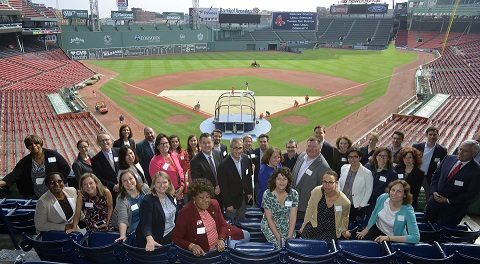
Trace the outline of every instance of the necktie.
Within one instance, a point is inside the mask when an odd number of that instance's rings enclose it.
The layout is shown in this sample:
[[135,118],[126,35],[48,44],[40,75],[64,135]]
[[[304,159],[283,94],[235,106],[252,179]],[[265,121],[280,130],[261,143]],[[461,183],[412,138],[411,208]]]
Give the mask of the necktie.
[[213,161],[213,160],[212,156],[209,156],[209,161],[210,167],[215,178],[215,182],[216,180],[218,184],[217,177],[217,176],[215,168]]
[[462,163],[463,162],[458,162],[458,164],[451,172],[448,176],[446,181],[448,181],[461,169]]
[[113,170],[115,171],[115,167],[114,162],[111,156],[111,154],[109,154],[108,157],[108,161]]

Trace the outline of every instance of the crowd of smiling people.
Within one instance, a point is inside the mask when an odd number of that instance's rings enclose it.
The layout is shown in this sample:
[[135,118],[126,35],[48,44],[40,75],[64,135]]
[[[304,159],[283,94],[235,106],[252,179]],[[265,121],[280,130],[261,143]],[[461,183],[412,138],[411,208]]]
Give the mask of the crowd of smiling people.
[[[368,146],[353,149],[351,139],[345,135],[339,136],[334,146],[325,140],[325,125],[316,126],[312,137],[308,138],[305,151],[297,154],[297,142],[293,139],[286,142],[285,154],[276,146],[269,146],[269,136],[265,134],[258,136],[259,148],[254,149],[251,135],[232,139],[229,148],[221,143],[222,131],[188,136],[187,148],[182,148],[179,137],[175,135],[155,134],[151,126],[144,129],[145,139],[136,144],[132,138],[132,130],[127,124],[119,128],[119,139],[114,141],[108,133],[102,132],[97,135],[97,144],[102,150],[96,154],[90,152],[88,140],[79,140],[77,146],[79,153],[72,166],[79,189],[64,186],[71,168],[63,156],[54,150],[43,148],[43,140],[37,135],[26,136],[24,143],[30,153],[18,162],[13,171],[0,180],[0,186],[5,188],[15,183],[22,196],[38,199],[35,215],[35,226],[38,231],[63,230],[68,233],[87,230],[98,231],[118,230],[119,234],[117,241],[125,242],[130,233],[135,233],[137,246],[153,251],[156,246],[174,243],[198,256],[215,249],[222,251],[228,246],[233,247],[236,243],[249,241],[250,233],[236,227],[235,223],[244,218],[247,207],[258,207],[263,209],[261,229],[268,241],[280,246],[288,239],[298,237],[324,240],[357,238],[370,240],[418,243],[420,238],[414,211],[417,207],[420,190],[423,184],[427,200],[425,220],[442,224],[458,224],[467,212],[468,205],[477,195],[480,188],[480,133],[462,143],[453,155],[447,155],[446,149],[438,143],[439,130],[432,126],[425,131],[426,140],[411,147],[403,146],[404,134],[400,131],[394,131],[390,146],[377,146],[380,136],[372,131],[368,138]],[[353,221],[368,221],[367,227],[353,235],[347,228]],[[304,219],[300,230],[295,230],[296,219]],[[225,217],[232,219],[232,225],[226,222]]]

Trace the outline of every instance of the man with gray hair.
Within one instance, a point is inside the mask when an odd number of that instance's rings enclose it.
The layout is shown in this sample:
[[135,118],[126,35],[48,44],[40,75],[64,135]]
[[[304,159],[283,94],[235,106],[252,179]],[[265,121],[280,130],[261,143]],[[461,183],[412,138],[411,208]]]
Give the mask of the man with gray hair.
[[298,157],[298,153],[296,152],[297,148],[297,142],[293,139],[291,139],[286,142],[286,153],[283,154],[284,160],[284,162],[282,162],[282,166],[284,167],[288,167],[292,172],[294,166],[296,162]]
[[424,221],[428,221],[441,224],[458,225],[466,214],[471,201],[478,194],[480,187],[480,164],[473,159],[480,151],[480,144],[474,140],[465,140],[460,146],[458,150],[458,156],[452,155],[447,155],[443,160],[432,176],[432,183],[430,187],[430,195],[425,212]]
[[252,167],[247,155],[243,154],[243,142],[241,138],[233,138],[230,143],[230,153],[220,164],[218,168],[218,181],[223,199],[223,203],[226,209],[226,216],[231,218],[234,223],[245,217],[246,207],[252,200]]

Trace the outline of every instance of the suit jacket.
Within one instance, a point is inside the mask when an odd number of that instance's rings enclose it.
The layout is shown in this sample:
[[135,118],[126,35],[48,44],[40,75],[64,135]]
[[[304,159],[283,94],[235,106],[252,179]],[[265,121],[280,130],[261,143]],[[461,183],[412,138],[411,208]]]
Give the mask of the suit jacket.
[[[124,144],[124,143],[123,139],[119,138],[120,139],[115,140],[113,144],[114,149],[115,148],[119,148],[123,146]],[[134,149],[135,152],[136,148],[135,141],[131,138],[130,137],[129,142],[130,146]]]
[[49,191],[42,195],[38,201],[36,205],[35,215],[34,218],[35,226],[38,231],[51,231],[55,230],[60,231],[65,231],[65,224],[73,224],[73,217],[75,213],[77,193],[76,189],[72,187],[64,187],[63,191],[73,211],[71,218],[67,219],[64,212],[61,207],[58,201],[53,194]]
[[[8,187],[15,182],[21,195],[26,196],[35,195],[33,184],[31,176],[32,162],[32,154],[30,153],[21,159],[15,166],[12,172],[11,172],[2,179],[7,183]],[[42,148],[45,156],[45,176],[51,172],[60,172],[65,183],[70,172],[70,167],[64,157],[55,150],[48,149]]]
[[[406,180],[406,182],[410,184],[411,189],[410,191],[413,197],[412,205],[416,210],[418,203],[418,197],[423,183],[423,179],[425,174],[425,172],[419,168],[415,167],[414,168],[408,176]],[[393,169],[397,172],[399,180],[400,179],[405,179],[406,175],[405,174],[405,167],[400,165],[398,165]]]
[[[450,172],[458,160],[457,156],[451,155],[447,155],[435,172],[432,174],[432,183],[430,187],[430,194],[437,192],[448,199],[449,204],[441,204],[447,212],[443,212],[443,215],[451,219],[459,219],[461,220],[466,213],[470,202],[478,194],[480,187],[480,164],[473,160],[470,161],[466,164],[448,181],[446,180]],[[449,222],[445,220],[441,222]]]
[[[306,156],[306,152],[302,152],[299,156],[295,165],[292,173],[293,177],[292,187],[298,192],[299,196],[299,200],[298,211],[305,212],[307,207],[311,192],[316,186],[322,185],[323,176],[327,170],[330,170],[330,168],[323,156],[324,155],[319,155],[309,167],[301,177],[301,178],[297,186],[296,182],[298,177],[299,171],[304,161],[304,157]],[[309,176],[309,171],[311,172]]]
[[[146,236],[151,235],[155,241],[160,242],[164,238],[165,224],[165,214],[161,203],[158,197],[149,194],[144,197],[141,203],[140,208],[140,221],[135,231],[137,240],[138,247],[146,247]],[[167,194],[167,198],[176,205],[173,197]],[[177,219],[177,214],[174,218]]]
[[298,153],[295,153],[294,157],[291,159],[289,159],[288,154],[289,153],[285,153],[283,154],[284,162],[282,162],[282,167],[287,167],[292,171],[295,164],[298,158]]
[[[446,148],[437,143],[434,148],[434,151],[432,157],[429,164],[428,170],[426,173],[427,177],[427,181],[430,185],[433,172],[437,169],[437,164],[438,162],[443,160],[443,158],[447,155],[447,151]],[[418,149],[423,154],[425,146],[425,142],[420,142],[422,143],[413,144],[412,147]]]
[[154,155],[154,153],[151,147],[150,148],[150,143],[145,139],[141,141],[136,145],[136,147],[135,152],[139,159],[139,162],[143,170],[145,175],[144,175],[149,185],[151,186],[151,176],[149,172],[149,166],[150,162]]
[[[373,188],[373,179],[371,171],[362,165],[360,165],[354,180],[352,188],[352,203],[355,208],[362,207],[366,207],[370,198]],[[345,184],[346,179],[351,167],[350,163],[342,166],[341,171],[339,182],[338,184],[339,190],[343,191]]]
[[[211,181],[211,182],[214,187],[218,185],[217,181],[215,178],[214,174],[211,169],[209,161],[205,157],[202,151],[198,152],[192,159],[190,163],[191,176],[192,180],[199,178],[205,178]],[[218,150],[212,149],[212,154],[216,169],[218,177],[218,168],[222,161],[221,153]]]
[[324,139],[323,145],[321,149],[321,153],[325,160],[331,169],[333,166],[333,158],[334,148],[332,144],[331,144],[325,140]]
[[254,151],[254,157],[252,160],[255,167],[254,174],[254,184],[257,185],[258,181],[258,176],[261,165],[261,161],[260,154],[261,153],[260,148],[256,148]]
[[114,185],[118,184],[117,174],[119,169],[118,164],[118,148],[113,148],[111,149],[114,160],[115,170],[113,169],[105,156],[102,151],[96,154],[91,160],[93,173],[99,178],[103,185],[107,187],[111,192],[113,197],[115,197],[116,192],[114,192]]
[[[92,165],[83,159],[79,154],[72,164],[72,169],[74,173],[75,177],[78,183],[83,174],[85,173],[92,172]],[[88,155],[91,161],[93,155],[89,153]]]
[[227,146],[221,143],[220,144],[220,152],[222,159],[226,159],[224,158],[228,157],[228,153]]
[[[209,252],[209,245],[206,232],[202,234],[197,234],[197,229],[204,226],[199,213],[192,200],[186,205],[185,205],[179,213],[174,230],[173,229],[172,242],[182,248],[188,250],[188,246],[192,243],[199,245],[205,252]],[[218,234],[218,238],[226,239],[229,226],[225,221],[218,203],[215,199],[211,199],[211,203],[207,211],[215,221]]]
[[223,161],[218,168],[218,179],[225,208],[226,207],[232,206],[236,209],[240,208],[242,204],[243,199],[245,199],[244,195],[251,194],[253,193],[252,186],[252,181],[251,177],[252,173],[249,158],[244,154],[242,154],[240,163],[242,175],[239,174],[232,157],[230,155],[225,159]]

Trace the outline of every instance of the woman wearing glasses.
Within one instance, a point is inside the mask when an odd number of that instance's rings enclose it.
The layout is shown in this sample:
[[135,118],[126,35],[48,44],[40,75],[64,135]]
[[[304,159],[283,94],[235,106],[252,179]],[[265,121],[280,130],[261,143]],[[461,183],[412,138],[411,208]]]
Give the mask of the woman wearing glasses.
[[41,196],[36,205],[34,220],[36,229],[39,231],[50,231],[55,230],[60,231],[64,231],[72,228],[74,212],[76,207],[77,193],[76,189],[72,187],[64,187],[63,177],[57,172],[51,172],[45,178],[44,183],[49,190]]
[[363,166],[360,161],[361,161],[363,154],[358,148],[350,148],[345,153],[349,164],[343,165],[341,169],[341,173],[338,185],[339,185],[339,190],[342,191],[351,202],[350,215],[349,213],[350,222],[355,221],[361,210],[368,205],[368,203],[373,187],[373,180],[371,171]]
[[74,161],[72,165],[72,169],[75,175],[77,182],[78,183],[82,175],[86,173],[91,173],[92,171],[91,159],[94,155],[90,151],[89,147],[89,143],[87,140],[81,139],[77,142],[77,148],[79,152],[77,157]]
[[342,236],[347,239],[349,239],[351,235],[348,229],[349,220],[350,202],[346,196],[337,188],[338,182],[338,174],[335,172],[330,170],[324,174],[321,186],[318,186],[313,189],[307,206],[304,221],[301,228],[298,232],[300,233],[302,238],[330,241],[333,239],[337,239]]

